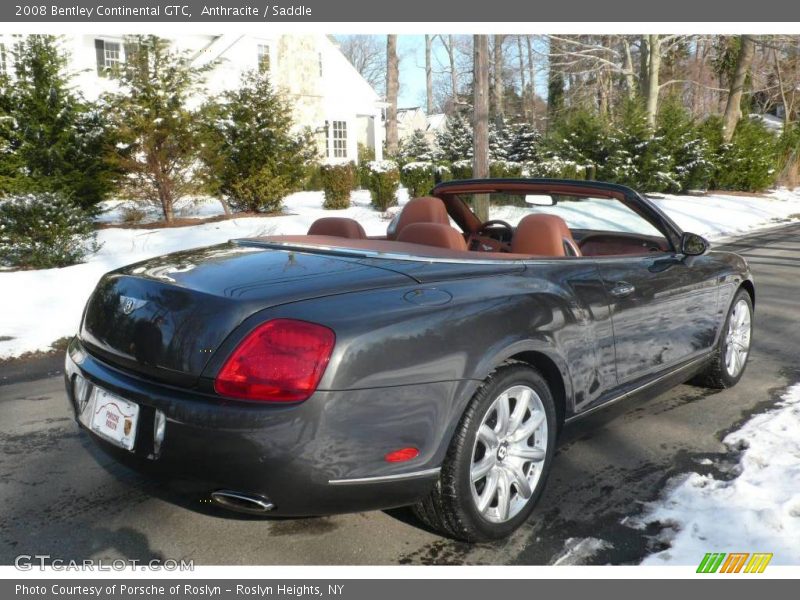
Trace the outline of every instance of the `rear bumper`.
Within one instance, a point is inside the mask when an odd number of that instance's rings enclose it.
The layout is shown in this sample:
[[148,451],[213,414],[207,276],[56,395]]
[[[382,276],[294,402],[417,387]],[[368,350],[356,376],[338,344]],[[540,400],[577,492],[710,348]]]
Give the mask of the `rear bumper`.
[[[411,504],[428,494],[437,479],[446,428],[440,425],[456,386],[455,382],[366,390],[318,392],[301,404],[285,406],[242,403],[150,382],[110,366],[89,354],[76,339],[69,346],[65,363],[65,379],[68,398],[79,426],[73,382],[78,373],[91,383],[140,405],[139,420],[133,452],[114,446],[84,428],[101,449],[120,462],[206,504],[214,491],[231,490],[268,499],[275,507],[266,514],[278,516],[306,516],[389,508]],[[420,449],[419,457],[406,463],[386,463],[382,456],[395,449],[410,446]],[[154,451],[154,426],[156,409],[166,415],[165,436],[158,455]]]

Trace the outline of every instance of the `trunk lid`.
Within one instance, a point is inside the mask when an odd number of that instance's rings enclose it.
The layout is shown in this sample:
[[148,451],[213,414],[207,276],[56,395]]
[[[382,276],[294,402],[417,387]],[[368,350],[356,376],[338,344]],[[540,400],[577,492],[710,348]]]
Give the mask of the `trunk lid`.
[[256,312],[276,305],[335,294],[413,283],[414,279],[407,275],[375,265],[365,264],[355,259],[226,244],[161,256],[114,271],[102,277],[88,303],[79,336],[89,350],[112,364],[147,375],[155,379],[183,386],[193,385],[216,350],[229,334],[245,319]]

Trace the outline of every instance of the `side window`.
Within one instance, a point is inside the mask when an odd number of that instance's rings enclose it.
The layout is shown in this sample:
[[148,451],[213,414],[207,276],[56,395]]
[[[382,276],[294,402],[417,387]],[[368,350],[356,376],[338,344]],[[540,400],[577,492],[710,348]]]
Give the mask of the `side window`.
[[266,44],[258,44],[257,49],[257,64],[259,72],[263,73],[267,73],[271,71],[271,61],[270,46]]
[[123,61],[122,48],[122,44],[119,42],[100,39],[95,39],[95,43],[97,70],[99,76],[105,77],[116,68],[121,65]]
[[347,121],[335,120],[330,122],[326,122],[328,158],[347,158]]

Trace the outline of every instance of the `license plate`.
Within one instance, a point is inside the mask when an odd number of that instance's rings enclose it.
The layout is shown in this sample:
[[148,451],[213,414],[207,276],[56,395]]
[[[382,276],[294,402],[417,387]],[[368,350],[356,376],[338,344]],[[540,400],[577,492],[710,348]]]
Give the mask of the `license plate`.
[[137,426],[139,407],[136,403],[131,402],[95,386],[93,393],[92,412],[90,428],[102,437],[117,445],[129,450],[133,450]]

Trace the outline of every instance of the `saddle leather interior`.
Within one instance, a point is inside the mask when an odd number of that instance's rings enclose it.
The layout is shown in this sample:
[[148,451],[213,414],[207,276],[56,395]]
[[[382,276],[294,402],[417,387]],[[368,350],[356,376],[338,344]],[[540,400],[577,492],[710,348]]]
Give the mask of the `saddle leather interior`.
[[412,223],[403,228],[398,235],[397,240],[399,242],[411,243],[462,251],[467,251],[467,244],[462,234],[457,230],[449,225],[438,223]]
[[547,214],[533,214],[525,217],[519,222],[511,242],[511,252],[515,254],[524,254],[555,257],[572,256],[581,256],[580,250],[575,242],[565,221],[559,216]]
[[322,235],[353,239],[368,239],[365,231],[361,225],[353,219],[340,217],[325,217],[316,220],[311,226],[308,231],[308,235]]
[[412,199],[405,205],[400,213],[393,235],[387,231],[387,239],[399,239],[399,236],[406,227],[412,224],[421,223],[431,223],[449,225],[450,221],[444,202],[440,199],[435,197],[426,196]]

